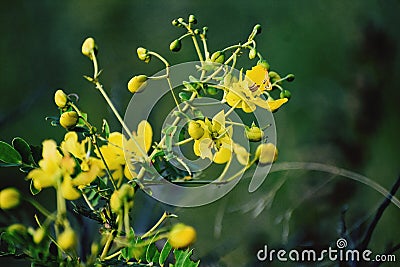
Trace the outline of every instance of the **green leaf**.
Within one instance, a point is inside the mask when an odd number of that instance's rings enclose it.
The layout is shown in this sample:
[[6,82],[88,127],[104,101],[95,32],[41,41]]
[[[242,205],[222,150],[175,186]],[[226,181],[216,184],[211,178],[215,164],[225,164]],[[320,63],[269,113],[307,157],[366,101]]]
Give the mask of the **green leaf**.
[[168,241],[167,241],[164,246],[162,250],[161,251],[159,259],[158,263],[159,261],[160,266],[163,266],[169,255],[172,249],[172,247]]
[[8,144],[2,141],[0,141],[0,161],[3,161],[4,163],[13,164],[18,164],[22,163],[22,158],[18,151]]
[[38,163],[42,158],[42,146],[38,146],[30,145],[30,149],[32,154],[32,156],[35,162]]
[[17,137],[12,140],[12,144],[15,150],[17,150],[21,156],[23,162],[30,165],[35,163],[33,158],[31,149],[28,143],[23,139],[19,137]]
[[192,254],[193,251],[188,249],[186,250],[174,250],[175,262],[174,267],[196,267],[198,266],[200,262],[198,260],[197,262],[193,262],[190,258]]
[[157,250],[157,249],[154,243],[151,243],[151,244],[147,246],[146,253],[146,261],[149,263],[151,263],[154,256]]
[[33,195],[34,195],[38,194],[41,190],[35,188],[33,184],[33,180],[31,180],[30,186],[30,190]]

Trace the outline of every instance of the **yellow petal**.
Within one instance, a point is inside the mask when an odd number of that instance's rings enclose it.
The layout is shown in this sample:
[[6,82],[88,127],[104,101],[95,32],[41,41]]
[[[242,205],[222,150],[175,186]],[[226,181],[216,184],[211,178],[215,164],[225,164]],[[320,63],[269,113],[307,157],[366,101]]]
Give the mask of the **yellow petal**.
[[86,172],[82,172],[77,175],[72,181],[72,184],[76,186],[85,185],[87,185],[91,183],[96,179],[98,174],[100,171],[99,167],[96,165],[92,165],[94,166],[91,166],[90,170]]
[[245,165],[248,163],[250,154],[248,152],[244,147],[237,144],[234,144],[234,151],[240,164]]
[[223,127],[224,129],[225,123],[225,115],[224,110],[222,110],[214,116],[212,120],[212,131],[217,132],[219,132]]
[[201,139],[199,145],[200,156],[202,159],[209,158],[211,161],[213,157],[212,153],[211,148],[211,147],[213,143],[212,139],[208,138],[203,138],[205,139]]
[[146,121],[144,120],[138,124],[137,136],[139,137],[143,137],[142,141],[140,144],[141,147],[144,148],[144,149],[147,153],[151,147],[153,134],[151,125]]
[[261,86],[265,81],[267,77],[268,72],[267,71],[264,67],[260,65],[255,65],[257,66],[252,67],[252,69],[246,71],[246,77],[251,80],[251,82],[255,83],[259,86]]
[[243,101],[242,104],[241,108],[242,108],[244,112],[248,113],[252,113],[256,108],[256,107],[253,102],[247,101]]
[[239,96],[231,91],[230,92],[229,91],[225,97],[225,101],[226,100],[228,105],[232,107],[238,104],[241,100]]
[[214,159],[213,161],[218,164],[222,164],[228,162],[230,160],[232,152],[231,151],[231,150],[224,147],[221,147],[218,152],[215,153]]
[[285,103],[288,101],[288,98],[282,98],[284,99],[279,99],[271,101],[267,101],[269,108],[270,111],[273,112],[277,110],[279,108]]
[[49,160],[57,162],[60,162],[62,157],[62,156],[58,151],[56,142],[53,140],[46,140],[42,142],[43,146],[42,155],[44,160]]
[[61,184],[61,191],[64,198],[68,200],[75,200],[79,198],[81,194],[80,193],[80,192],[73,187],[72,181],[70,177],[68,176],[66,176]]
[[133,171],[135,168],[132,164],[129,168],[128,163],[126,166],[125,164],[124,173],[125,177],[129,180],[131,180],[135,177],[137,177],[137,173]]

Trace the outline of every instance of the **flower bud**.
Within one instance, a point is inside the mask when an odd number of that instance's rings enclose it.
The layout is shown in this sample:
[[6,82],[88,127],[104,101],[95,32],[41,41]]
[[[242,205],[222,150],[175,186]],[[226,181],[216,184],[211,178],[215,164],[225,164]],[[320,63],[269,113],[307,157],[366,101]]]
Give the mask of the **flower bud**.
[[180,24],[177,19],[175,19],[172,21],[172,25],[174,26],[178,26],[179,28]]
[[179,224],[174,225],[168,235],[168,241],[174,249],[184,248],[188,246],[193,243],[196,239],[196,232],[194,228],[181,223],[177,223]]
[[194,15],[190,15],[188,21],[190,22],[188,23],[195,24],[197,23],[197,21]]
[[250,60],[254,59],[257,55],[257,50],[255,48],[251,48],[249,52],[248,56]]
[[34,231],[32,235],[34,243],[37,244],[41,243],[41,242],[44,238],[46,234],[46,230],[43,228],[38,228],[38,229]]
[[134,76],[128,83],[128,89],[131,93],[135,93],[140,92],[144,89],[147,84],[147,82],[146,82],[148,78],[146,75],[137,75],[139,76]]
[[202,127],[200,123],[196,122],[193,120],[192,119],[189,123],[188,128],[189,135],[194,139],[197,140],[201,138],[204,134],[204,129]]
[[283,90],[282,92],[281,90],[280,97],[281,99],[285,98],[290,99],[291,95],[291,92],[287,90]]
[[260,34],[262,30],[262,29],[260,24],[256,24],[253,29],[253,30],[255,33],[256,34]]
[[169,49],[174,52],[176,52],[180,51],[181,47],[181,41],[178,39],[175,40],[170,43]]
[[194,34],[199,35],[200,34],[200,30],[199,29],[195,29],[194,32]]
[[60,125],[68,130],[75,127],[77,125],[79,118],[78,113],[74,111],[69,111],[63,113],[60,118]]
[[14,208],[20,204],[21,196],[19,192],[16,188],[10,187],[8,188],[6,188],[0,191],[0,209],[6,210]]
[[25,234],[27,231],[27,230],[26,226],[22,224],[16,223],[17,224],[13,224],[7,227],[7,231],[11,233]]
[[150,61],[151,57],[151,56],[148,52],[148,50],[142,47],[138,47],[140,48],[137,48],[137,54],[139,59],[146,62],[147,64]]
[[184,21],[184,20],[181,16],[179,19],[178,17],[178,21],[181,25]]
[[116,191],[114,191],[110,198],[110,207],[112,211],[116,213],[121,210],[123,203],[122,199],[120,197],[120,193],[117,189]]
[[211,56],[211,61],[217,63],[223,64],[225,60],[225,56],[223,52],[221,51],[218,51],[214,52]]
[[264,59],[260,59],[257,63],[257,65],[261,65],[263,67],[268,71],[269,71],[270,67],[269,63]]
[[68,101],[68,97],[67,96],[63,90],[59,89],[60,90],[57,90],[54,96],[54,100],[57,106],[62,109],[63,108],[67,105]]
[[254,125],[251,126],[253,127],[248,128],[247,127],[245,131],[246,137],[247,137],[249,141],[253,142],[257,142],[261,140],[263,136],[263,131],[258,127]]
[[270,143],[265,143],[259,145],[256,150],[255,156],[258,160],[260,165],[270,164],[276,161],[278,155],[278,151],[274,144]]
[[[277,82],[275,81],[281,80],[281,78],[279,74],[273,71],[272,71],[268,73],[270,78],[270,82],[273,83]],[[281,82],[278,82],[278,84],[281,84]]]
[[92,52],[94,52],[94,54],[97,54],[98,49],[94,39],[91,37],[89,37],[83,42],[81,50],[82,54],[90,58],[91,60],[92,56]]
[[58,236],[57,241],[58,244],[62,250],[67,251],[75,248],[77,244],[77,237],[75,232],[72,228],[68,227]]
[[294,81],[295,77],[295,75],[294,74],[290,74],[288,75],[287,75],[286,79],[289,83],[290,82]]
[[134,192],[135,194],[133,187],[129,184],[125,184],[127,183],[123,184],[119,190],[118,190],[120,193],[119,197],[122,199],[125,199],[132,200],[134,196]]

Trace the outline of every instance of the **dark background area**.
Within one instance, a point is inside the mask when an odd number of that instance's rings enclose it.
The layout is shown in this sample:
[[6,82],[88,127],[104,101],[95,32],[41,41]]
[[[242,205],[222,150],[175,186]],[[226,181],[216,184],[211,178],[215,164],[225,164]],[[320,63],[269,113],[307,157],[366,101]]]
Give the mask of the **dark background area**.
[[[81,75],[92,73],[91,62],[80,53],[81,43],[88,36],[94,36],[99,47],[99,60],[103,72],[101,77],[106,89],[122,114],[130,99],[126,84],[133,75],[157,73],[163,66],[156,61],[146,64],[138,60],[135,51],[139,45],[156,51],[165,56],[173,64],[196,59],[194,49],[184,40],[181,53],[173,54],[168,49],[170,42],[182,34],[182,30],[171,26],[171,19],[195,14],[200,24],[209,26],[209,49],[215,51],[244,40],[256,23],[260,23],[264,30],[257,38],[257,47],[267,58],[272,68],[283,74],[294,73],[297,79],[286,88],[292,91],[292,99],[286,107],[275,114],[278,135],[279,161],[318,162],[345,168],[364,175],[389,189],[399,174],[400,144],[399,138],[400,90],[398,85],[400,37],[398,33],[400,2],[395,0],[381,1],[362,0],[348,1],[120,1],[2,1],[0,12],[0,139],[9,142],[17,135],[38,146],[44,139],[51,138],[61,142],[65,131],[59,127],[52,127],[44,117],[58,115],[52,94],[59,88],[80,95],[79,105],[89,114],[90,121],[100,126],[103,117],[109,121],[113,130],[120,131],[120,127],[96,90]],[[203,263],[212,262],[222,266],[259,266],[255,254],[265,244],[274,248],[315,247],[334,245],[339,235],[341,210],[347,207],[345,220],[354,240],[359,239],[384,197],[365,185],[336,175],[303,170],[272,173],[259,191],[252,194],[247,193],[248,182],[244,181],[229,195],[210,205],[198,208],[174,210],[184,222],[195,226],[198,231],[198,240],[195,246],[195,256],[203,259]],[[370,248],[375,253],[382,253],[386,247],[400,242],[399,209],[392,204],[386,211],[373,236]],[[142,228],[165,207],[141,195],[136,205],[135,219]],[[29,194],[29,185],[15,169],[0,169],[0,188],[16,184],[24,193]],[[49,188],[38,196],[44,201],[53,196]],[[280,190],[273,190],[281,181],[285,181]],[[243,60],[245,70],[251,66],[248,60]],[[0,259],[0,265],[7,264],[8,259]],[[5,218],[15,219],[12,215],[0,214]],[[26,205],[26,214],[32,209]],[[274,266],[284,266],[277,261]]]

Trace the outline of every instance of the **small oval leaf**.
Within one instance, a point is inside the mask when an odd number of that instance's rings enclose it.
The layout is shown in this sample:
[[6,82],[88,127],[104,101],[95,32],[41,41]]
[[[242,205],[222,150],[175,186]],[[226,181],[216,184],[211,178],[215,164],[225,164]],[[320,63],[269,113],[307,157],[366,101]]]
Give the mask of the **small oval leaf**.
[[18,151],[16,150],[10,145],[2,141],[0,141],[0,161],[2,161],[5,163],[15,164],[19,164],[22,163],[22,158]]

